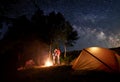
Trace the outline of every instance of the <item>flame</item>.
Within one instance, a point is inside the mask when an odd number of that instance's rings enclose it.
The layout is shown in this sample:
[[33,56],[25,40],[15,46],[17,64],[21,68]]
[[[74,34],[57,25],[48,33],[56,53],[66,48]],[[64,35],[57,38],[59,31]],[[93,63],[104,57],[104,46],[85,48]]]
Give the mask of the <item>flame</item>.
[[47,59],[45,63],[45,65],[46,67],[51,66],[53,66],[53,62],[49,59]]

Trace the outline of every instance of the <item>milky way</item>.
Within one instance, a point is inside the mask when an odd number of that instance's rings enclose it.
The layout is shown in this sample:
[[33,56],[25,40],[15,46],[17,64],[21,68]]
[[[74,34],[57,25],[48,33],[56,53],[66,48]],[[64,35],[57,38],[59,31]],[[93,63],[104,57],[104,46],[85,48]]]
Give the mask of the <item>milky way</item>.
[[[120,1],[118,0],[55,0],[57,1],[53,3],[49,1],[49,2],[45,3],[47,4],[45,5],[40,6],[47,12],[49,12],[55,10],[57,12],[62,12],[68,21],[70,21],[74,28],[76,29],[78,33],[80,38],[79,39],[76,43],[74,47],[70,48],[71,49],[80,49],[92,46],[98,46],[111,48],[112,47],[119,47],[120,45],[120,32],[119,34],[120,26],[120,5],[119,7]],[[44,0],[43,2],[45,2]]]
[[[35,0],[36,4],[40,7],[39,8],[43,10],[45,14],[47,14],[53,11],[57,12],[61,12],[64,16],[71,24],[78,33],[79,37],[80,37],[76,42],[75,46],[70,48],[70,49],[77,50],[75,49],[80,49],[88,47],[93,46],[110,47],[108,48],[115,47],[119,47],[120,45],[120,32],[119,34],[120,28],[120,0]],[[22,0],[20,1],[22,5],[17,5],[13,6],[14,12],[13,10],[10,15],[14,15],[15,17],[14,10],[20,14],[26,13],[27,15],[31,15],[36,8],[35,7],[31,0]],[[21,12],[20,10],[21,8]]]

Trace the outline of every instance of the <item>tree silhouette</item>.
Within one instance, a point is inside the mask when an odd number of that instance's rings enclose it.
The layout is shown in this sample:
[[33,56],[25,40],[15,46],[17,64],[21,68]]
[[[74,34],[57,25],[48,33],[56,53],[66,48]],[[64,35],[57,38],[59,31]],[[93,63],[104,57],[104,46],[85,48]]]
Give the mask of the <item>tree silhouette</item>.
[[55,44],[59,47],[61,43],[64,45],[65,52],[64,57],[66,57],[66,47],[67,45],[72,46],[74,45],[76,39],[77,41],[78,38],[77,31],[74,30],[72,26],[69,22],[65,20],[64,16],[59,12],[58,13],[52,12],[51,12],[48,17],[48,20],[49,24],[48,25],[50,29],[49,32],[51,34],[48,34],[52,36],[50,36],[51,40],[50,41],[52,42],[50,42],[53,46]]
[[[50,52],[53,46],[54,47],[56,44],[58,48],[60,45],[64,45],[65,47],[65,58],[66,56],[66,46],[69,45],[74,45],[75,40],[79,39],[78,38],[77,33],[73,28],[68,21],[66,21],[63,15],[59,12],[58,13],[52,12],[47,15],[44,15],[44,12],[41,10],[37,10],[34,14],[30,20],[24,15],[16,18],[14,18],[13,22],[12,20],[12,24],[9,28],[7,32],[2,40],[2,43],[6,44],[3,49],[10,51],[9,50],[13,51],[12,53],[14,54],[21,55],[23,58],[23,64],[28,58],[33,57],[33,54],[30,53],[36,53],[31,49],[33,45],[35,49],[34,43],[36,42],[37,39],[37,44],[40,40],[41,41],[50,46]],[[24,55],[26,48],[30,49],[29,52],[32,51],[34,52],[32,52]],[[13,53],[15,51],[17,53]],[[28,46],[29,44],[29,48]]]
[[[73,29],[69,22],[66,21],[63,15],[59,12],[57,14],[53,11],[54,12],[51,12],[47,18],[46,22],[44,23],[47,25],[47,29],[50,31],[47,31],[49,39],[48,37],[47,41],[50,46],[50,50],[51,52],[51,48],[52,44],[57,44],[57,46],[60,41],[64,44],[64,46],[65,52],[64,57],[66,57],[66,45],[71,45],[72,47],[75,42],[75,39],[76,41],[79,37],[78,36],[77,31],[73,30]],[[31,0],[31,1],[38,10],[39,11],[40,10],[41,11],[39,7],[35,1],[36,0]],[[70,29],[72,30],[69,30]]]

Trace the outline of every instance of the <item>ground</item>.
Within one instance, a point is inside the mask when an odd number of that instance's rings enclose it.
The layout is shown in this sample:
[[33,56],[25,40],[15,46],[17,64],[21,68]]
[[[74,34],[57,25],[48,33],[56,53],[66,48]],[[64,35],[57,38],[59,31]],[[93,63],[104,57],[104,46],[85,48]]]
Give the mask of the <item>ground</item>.
[[72,69],[72,66],[68,65],[65,65],[61,66],[56,66],[46,67],[38,68],[40,67],[36,68],[33,68],[24,70],[18,71],[16,78],[13,79],[15,80],[11,82],[69,82],[67,81],[74,82],[120,82],[120,76],[119,78],[120,74],[118,73],[108,73],[104,72],[88,71],[90,72],[82,71],[76,71]]

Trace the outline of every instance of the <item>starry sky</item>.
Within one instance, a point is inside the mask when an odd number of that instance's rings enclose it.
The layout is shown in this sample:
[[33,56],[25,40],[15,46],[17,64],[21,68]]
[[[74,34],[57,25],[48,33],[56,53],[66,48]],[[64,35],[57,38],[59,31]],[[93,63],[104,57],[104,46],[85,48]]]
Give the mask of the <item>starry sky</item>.
[[[112,47],[120,47],[120,9],[120,0],[35,0],[35,2],[38,6],[39,8],[43,10],[45,14],[47,14],[53,11],[57,12],[61,12],[64,15],[65,19],[69,21],[75,30],[77,30],[79,38],[74,46],[74,47],[69,48],[69,50],[79,50],[87,47],[96,46],[111,48]],[[32,0],[18,0],[18,1],[17,5],[16,3],[11,5],[9,4],[10,7],[9,8],[5,7],[3,8],[8,9],[9,12],[6,13],[6,15],[13,17],[23,14],[25,14],[29,17],[33,14],[36,9],[35,5],[30,1]],[[5,30],[5,28],[1,29],[4,30]]]

